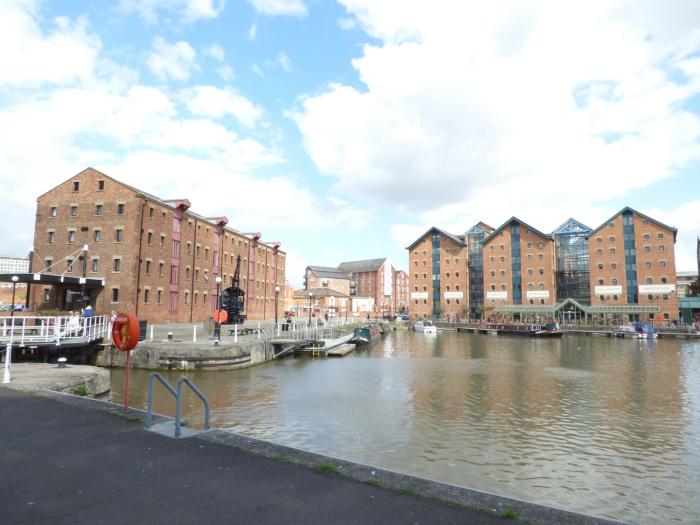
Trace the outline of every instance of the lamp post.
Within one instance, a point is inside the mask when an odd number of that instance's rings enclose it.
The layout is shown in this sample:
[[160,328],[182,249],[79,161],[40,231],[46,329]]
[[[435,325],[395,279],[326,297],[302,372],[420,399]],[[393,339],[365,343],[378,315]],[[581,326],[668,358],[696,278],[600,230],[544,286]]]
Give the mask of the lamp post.
[[220,286],[222,282],[222,278],[218,274],[215,279],[217,291],[216,310],[215,328],[214,335],[215,340],[217,343],[220,339],[220,322],[221,318],[220,305]]
[[15,303],[15,295],[16,285],[19,279],[18,276],[14,275],[11,278],[13,287],[12,292],[11,312],[10,316],[14,317]]
[[277,328],[278,320],[278,298],[280,290],[280,286],[278,285],[276,286],[275,287],[275,306],[274,304],[275,310],[275,329]]
[[308,325],[311,326],[311,318],[312,304],[313,292],[309,292],[309,318]]

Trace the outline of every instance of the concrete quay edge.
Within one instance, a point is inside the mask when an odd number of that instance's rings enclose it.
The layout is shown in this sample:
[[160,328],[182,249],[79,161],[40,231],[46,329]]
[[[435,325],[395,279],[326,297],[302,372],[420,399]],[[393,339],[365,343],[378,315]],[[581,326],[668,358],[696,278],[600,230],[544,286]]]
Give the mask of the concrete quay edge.
[[[318,468],[331,464],[341,476],[364,483],[376,484],[382,488],[404,492],[449,504],[498,515],[507,509],[513,509],[519,518],[513,523],[525,523],[540,525],[630,525],[625,522],[602,518],[495,494],[401,473],[382,468],[277,444],[223,429],[211,429],[192,438],[232,447],[254,454],[311,468]],[[60,402],[87,409],[105,411],[145,425],[146,411],[131,407],[128,413],[124,413],[123,406],[113,402],[47,390],[34,390],[34,394],[52,398]],[[153,413],[153,423],[173,421],[172,417]]]

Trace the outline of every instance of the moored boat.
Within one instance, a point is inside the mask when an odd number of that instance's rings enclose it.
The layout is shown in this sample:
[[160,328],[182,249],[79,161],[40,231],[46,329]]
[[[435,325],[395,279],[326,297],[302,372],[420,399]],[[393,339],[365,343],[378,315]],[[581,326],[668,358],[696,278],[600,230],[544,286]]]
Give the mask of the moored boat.
[[435,325],[433,325],[431,321],[421,321],[414,323],[413,328],[416,332],[420,332],[428,334],[437,334],[437,329]]
[[643,339],[653,339],[658,337],[653,325],[653,323],[637,322],[629,325],[622,325],[618,327],[613,331],[613,335],[617,337],[627,337]]
[[365,344],[369,343],[375,339],[379,338],[382,334],[378,325],[374,324],[371,324],[366,326],[355,328],[353,332],[353,337],[349,340],[357,344]]

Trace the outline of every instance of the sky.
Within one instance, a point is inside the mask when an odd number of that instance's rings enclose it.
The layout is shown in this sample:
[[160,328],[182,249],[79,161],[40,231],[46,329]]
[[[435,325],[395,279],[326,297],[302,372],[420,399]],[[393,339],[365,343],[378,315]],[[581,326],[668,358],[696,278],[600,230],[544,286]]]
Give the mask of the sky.
[[265,241],[280,241],[287,254],[287,279],[299,287],[307,264],[336,266],[342,261],[388,257],[397,268],[407,268],[407,246],[433,225],[459,235],[481,220],[496,228],[513,215],[547,233],[572,217],[594,228],[627,205],[679,229],[675,258],[678,271],[696,269],[695,244],[700,231],[700,3],[696,0],[597,0],[575,3],[554,1],[354,0],[0,0],[0,180],[4,197],[0,209],[0,254],[25,255],[32,245],[36,197],[89,166],[162,198],[189,198],[192,210],[205,216],[227,215],[231,227],[244,232],[261,232]]

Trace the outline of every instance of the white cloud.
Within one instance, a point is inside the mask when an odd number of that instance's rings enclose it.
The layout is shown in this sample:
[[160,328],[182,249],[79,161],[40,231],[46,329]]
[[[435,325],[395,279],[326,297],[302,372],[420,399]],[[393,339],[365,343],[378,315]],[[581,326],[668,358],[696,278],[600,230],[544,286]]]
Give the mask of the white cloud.
[[223,10],[225,6],[225,0],[120,0],[120,8],[127,12],[135,12],[150,23],[156,23],[158,20],[158,12],[162,10],[179,14],[181,18],[184,22],[193,22],[202,19],[212,19],[217,17]]
[[248,0],[255,10],[261,14],[273,16],[290,16],[303,17],[307,15],[308,11],[303,1],[304,0]]
[[196,57],[196,52],[190,44],[185,41],[180,41],[174,44],[169,44],[162,37],[157,37],[153,40],[152,49],[147,60],[148,66],[152,73],[162,80],[166,80],[169,78],[179,81],[184,81],[188,80],[193,70],[197,70]]
[[38,23],[38,12],[37,3],[29,1],[25,2],[10,0],[0,6],[0,87],[16,87],[25,88],[45,84],[65,84],[78,80],[88,80],[92,75],[96,59],[101,49],[100,38],[89,32],[88,18],[82,17],[74,20],[64,17],[54,19],[48,32],[42,31]]
[[220,45],[216,44],[212,44],[212,45],[204,49],[204,54],[209,56],[222,63],[225,59],[225,51]]
[[352,17],[340,17],[338,20],[338,24],[340,28],[344,30],[348,30],[355,29],[358,25],[357,20]]
[[630,0],[581,4],[575,9],[558,1],[510,4],[442,1],[435,3],[392,1],[340,0],[365,31],[384,43],[365,46],[363,56],[352,61],[364,89],[334,83],[324,92],[305,97],[293,117],[303,135],[306,150],[319,169],[337,180],[337,192],[358,192],[370,199],[442,219],[446,224],[457,224],[469,209],[473,220],[502,220],[515,212],[534,222],[551,217],[560,222],[576,211],[607,209],[607,201],[672,176],[700,159],[700,119],[683,105],[700,91],[700,67],[693,54],[700,51],[700,31],[696,22],[700,19],[700,3],[687,1],[672,8],[648,1],[639,6]]
[[276,58],[278,64],[287,72],[291,72],[292,68],[291,60],[286,53],[282,52],[279,52]]
[[231,88],[222,89],[212,86],[198,86],[185,90],[184,94],[188,109],[195,115],[216,118],[221,118],[227,115],[233,116],[247,127],[254,127],[262,115],[262,109]]
[[261,67],[257,64],[253,64],[251,67],[251,69],[255,74],[261,78],[262,78],[265,76],[263,71]]
[[248,37],[250,41],[254,41],[256,39],[258,27],[256,23],[253,23],[250,27],[248,33]]
[[222,66],[222,67],[216,69],[218,75],[225,81],[229,82],[235,78],[235,73],[233,69],[229,66]]

